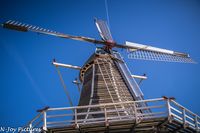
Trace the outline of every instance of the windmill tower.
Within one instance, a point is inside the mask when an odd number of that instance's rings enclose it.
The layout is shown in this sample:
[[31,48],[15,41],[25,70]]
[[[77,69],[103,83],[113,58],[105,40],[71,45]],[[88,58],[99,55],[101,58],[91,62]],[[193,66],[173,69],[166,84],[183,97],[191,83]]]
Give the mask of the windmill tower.
[[[97,48],[95,52],[88,60],[83,66],[80,71],[80,79],[83,83],[82,92],[80,97],[79,106],[88,105],[92,105],[108,103],[112,103],[130,101],[141,100],[143,99],[143,95],[139,87],[136,82],[133,78],[129,78],[131,77],[131,75],[125,63],[118,52],[116,51],[112,51],[111,49],[113,44],[108,44],[110,45],[107,45],[103,48]],[[109,30],[105,22],[101,20],[95,20],[96,25],[102,38],[105,42],[109,42],[114,43],[114,40],[113,40]],[[113,106],[114,111],[115,110],[119,110],[125,108],[131,108],[131,106]],[[110,113],[111,116],[120,115],[119,111],[118,113]],[[86,117],[96,117],[94,116],[90,116],[86,115]],[[127,112],[122,112],[122,114],[125,113],[129,113]],[[88,112],[90,111],[88,108]]]
[[[188,54],[173,51],[135,43],[128,42],[124,45],[119,44],[114,41],[112,37],[109,29],[105,21],[95,19],[95,23],[102,39],[103,40],[98,40],[91,38],[80,36],[74,36],[61,33],[30,25],[21,23],[16,21],[8,21],[3,24],[4,28],[12,29],[25,32],[30,31],[38,33],[50,35],[63,38],[89,42],[95,44],[101,44],[103,47],[96,48],[95,52],[85,63],[82,67],[75,66],[53,62],[56,67],[61,66],[80,70],[79,77],[82,87],[79,103],[77,107],[61,108],[47,108],[41,110],[41,114],[32,120],[29,124],[30,128],[39,126],[33,126],[33,124],[38,117],[43,117],[43,124],[42,126],[43,130],[51,132],[147,132],[151,131],[156,132],[192,132],[199,131],[200,117],[185,108],[177,103],[172,99],[166,97],[158,99],[144,100],[143,94],[134,78],[146,78],[143,76],[131,75],[131,74],[127,66],[119,52],[112,49],[115,48],[129,49],[129,57],[135,59],[178,62],[191,63],[195,62],[190,58]],[[165,105],[149,106],[149,102],[161,102]],[[48,113],[54,111],[67,111],[62,114],[58,113],[57,115]],[[60,122],[56,122],[53,120],[47,120],[50,118],[60,118]],[[64,117],[71,116],[71,121]],[[162,111],[163,112],[155,111],[154,113],[154,108]],[[69,96],[70,103],[72,103]]]

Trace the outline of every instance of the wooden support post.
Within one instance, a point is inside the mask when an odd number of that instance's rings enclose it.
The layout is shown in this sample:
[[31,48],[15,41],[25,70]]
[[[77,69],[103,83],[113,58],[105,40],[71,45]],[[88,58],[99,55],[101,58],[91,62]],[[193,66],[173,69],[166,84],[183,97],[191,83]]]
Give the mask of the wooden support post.
[[183,121],[183,128],[186,128],[186,119],[185,108],[182,108]]
[[195,126],[196,132],[199,132],[198,122],[197,118],[198,120],[197,115],[195,115]]
[[167,105],[166,103],[167,106],[168,116],[168,121],[171,122],[171,110],[170,99],[165,100],[167,101]]
[[32,123],[30,123],[29,126],[30,130],[29,133],[32,133]]
[[75,128],[79,128],[79,126],[77,120],[77,109],[75,107],[74,111],[74,115],[75,123]]
[[104,110],[105,122],[105,126],[108,127],[109,125],[109,123],[107,117],[107,113],[106,106],[104,106]]
[[138,124],[139,121],[138,120],[137,109],[135,101],[133,104],[134,108],[135,117],[135,121],[136,123],[134,124]]
[[43,130],[46,131],[47,131],[47,124],[46,115],[46,111],[44,111],[43,114]]

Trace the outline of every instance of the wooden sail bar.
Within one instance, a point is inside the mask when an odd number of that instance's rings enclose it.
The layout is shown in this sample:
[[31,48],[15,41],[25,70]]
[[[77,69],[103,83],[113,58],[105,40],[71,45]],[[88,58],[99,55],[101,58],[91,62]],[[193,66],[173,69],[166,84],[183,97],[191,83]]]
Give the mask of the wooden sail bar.
[[146,76],[134,75],[130,75],[134,78],[143,79],[147,79],[147,77]]
[[77,69],[75,70],[80,70],[82,68],[78,66],[75,66],[67,64],[60,63],[53,61],[52,64],[56,66],[68,68]]
[[[81,67],[77,66],[72,66],[74,65],[60,63],[53,61],[52,64],[56,66],[68,68],[76,69],[77,70],[81,70]],[[143,79],[147,79],[147,77],[146,76],[134,75],[136,74],[132,75],[130,75],[134,78]]]

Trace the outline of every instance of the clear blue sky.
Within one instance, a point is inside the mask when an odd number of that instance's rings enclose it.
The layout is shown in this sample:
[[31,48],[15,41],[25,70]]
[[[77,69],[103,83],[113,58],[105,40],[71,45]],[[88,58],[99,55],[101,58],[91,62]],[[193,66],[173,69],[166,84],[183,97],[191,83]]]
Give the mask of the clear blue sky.
[[[94,51],[96,46],[87,43],[62,39],[50,36],[43,35],[39,35],[32,33],[24,33],[0,28],[0,58],[1,62],[0,69],[0,126],[19,126],[24,124],[36,115],[36,110],[48,105],[51,107],[70,106],[68,102],[55,69],[51,62],[54,57],[60,62],[81,66]],[[197,62],[200,62],[200,1],[196,0],[153,0],[149,1],[145,0],[108,0],[108,9],[110,26],[113,37],[118,43],[124,43],[126,40],[155,46],[189,53]],[[17,0],[1,0],[0,9],[0,22],[12,19],[74,35],[80,35],[98,38],[100,37],[94,24],[93,18],[95,17],[103,19],[107,19],[106,15],[105,0]],[[141,88],[146,98],[157,98],[164,95],[175,97],[178,102],[196,113],[200,115],[200,81],[199,83],[200,68],[200,64],[191,64],[173,63],[155,62],[127,59],[126,51],[119,49],[133,74],[141,74],[146,73],[149,79],[142,83]],[[74,103],[77,104],[79,96],[76,86],[72,84],[72,80],[79,74],[76,70],[61,69],[66,84]]]

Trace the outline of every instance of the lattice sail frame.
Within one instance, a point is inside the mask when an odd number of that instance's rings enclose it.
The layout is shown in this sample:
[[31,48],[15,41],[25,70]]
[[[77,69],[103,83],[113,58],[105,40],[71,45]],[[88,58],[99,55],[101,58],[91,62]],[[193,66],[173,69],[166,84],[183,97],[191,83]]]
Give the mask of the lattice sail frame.
[[156,52],[150,51],[138,50],[136,51],[131,52],[128,54],[128,58],[131,59],[136,59],[147,60],[158,61],[173,62],[188,63],[196,63],[195,61],[190,58],[186,57],[182,57],[174,55],[167,54]]
[[189,55],[183,53],[177,52],[170,50],[158,48],[146,45],[139,44],[135,43],[127,42],[126,43],[127,46],[131,46],[131,45],[135,47],[135,49],[128,49],[128,58],[131,59],[137,59],[146,60],[159,61],[172,62],[189,63],[197,63],[192,59],[191,59]]

